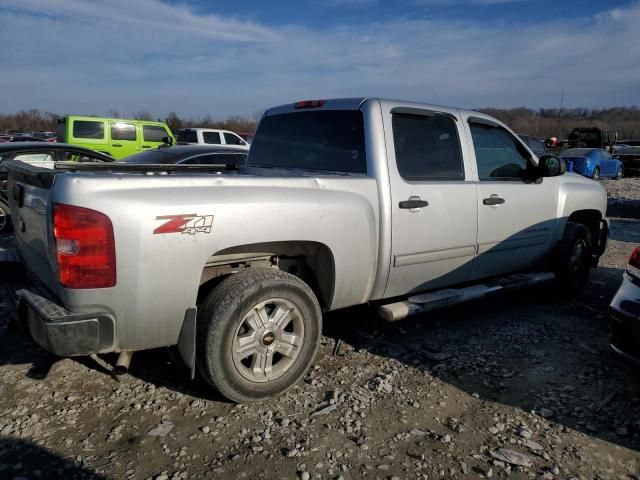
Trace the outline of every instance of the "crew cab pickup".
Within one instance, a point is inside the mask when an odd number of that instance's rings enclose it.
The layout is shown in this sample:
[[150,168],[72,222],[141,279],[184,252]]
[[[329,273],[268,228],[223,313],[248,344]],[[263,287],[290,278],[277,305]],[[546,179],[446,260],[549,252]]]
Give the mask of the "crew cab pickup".
[[563,160],[550,154],[537,158],[510,128],[491,117],[477,112],[416,103],[369,98],[305,101],[269,109],[260,121],[247,163],[238,170],[232,166],[56,165],[53,171],[15,162],[9,163],[9,187],[18,258],[31,278],[32,286],[17,292],[19,316],[37,342],[52,353],[69,356],[118,351],[123,369],[134,351],[176,345],[193,375],[196,368],[215,389],[234,401],[246,402],[280,394],[300,379],[311,365],[321,336],[322,313],[364,303],[376,305],[382,317],[390,321],[504,290],[557,278],[564,293],[578,290],[604,250],[607,230],[605,189],[596,182],[565,171]]

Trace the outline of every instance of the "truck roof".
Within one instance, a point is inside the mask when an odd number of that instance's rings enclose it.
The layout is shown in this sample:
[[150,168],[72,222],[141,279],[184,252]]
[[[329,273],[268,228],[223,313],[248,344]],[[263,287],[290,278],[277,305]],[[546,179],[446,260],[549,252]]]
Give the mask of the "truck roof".
[[[439,105],[417,102],[386,98],[374,97],[355,97],[353,98],[342,98],[315,100],[309,100],[276,106],[265,111],[265,115],[270,115],[304,111],[308,109],[347,110],[355,110],[360,108],[365,101],[372,100],[376,100],[382,103],[389,103],[400,104],[406,107],[410,107],[440,111],[455,111],[468,114],[478,118],[484,118],[495,121],[494,117],[477,111]],[[300,107],[301,103],[309,102],[313,106]],[[316,103],[323,102],[319,105]]]

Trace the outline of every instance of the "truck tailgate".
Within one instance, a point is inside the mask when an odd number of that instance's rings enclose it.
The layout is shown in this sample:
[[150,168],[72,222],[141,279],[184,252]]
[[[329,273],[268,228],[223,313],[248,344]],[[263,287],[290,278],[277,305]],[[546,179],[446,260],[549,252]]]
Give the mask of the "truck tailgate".
[[58,285],[55,257],[55,246],[51,229],[51,216],[50,193],[56,172],[51,169],[38,167],[19,161],[9,161],[6,165],[8,172],[8,195],[15,235],[16,247],[26,267],[38,280],[55,293]]

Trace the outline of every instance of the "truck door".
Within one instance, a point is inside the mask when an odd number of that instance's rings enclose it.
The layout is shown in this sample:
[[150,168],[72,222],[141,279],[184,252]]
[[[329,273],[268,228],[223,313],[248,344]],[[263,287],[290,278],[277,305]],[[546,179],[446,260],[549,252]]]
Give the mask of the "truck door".
[[136,153],[140,150],[138,140],[137,129],[135,123],[117,120],[112,120],[110,123],[111,145],[111,154],[117,159],[119,159]]
[[478,252],[469,279],[473,280],[503,274],[532,266],[539,262],[550,249],[556,222],[557,184],[553,178],[544,178],[542,183],[526,182],[523,175],[531,156],[522,143],[510,132],[502,126],[482,118],[468,117],[464,123],[468,129],[477,166],[478,182]]
[[477,229],[477,211],[476,190],[468,154],[468,145],[460,140],[464,135],[457,110],[436,111],[412,107],[395,107],[383,112],[392,203],[392,254],[390,271],[385,296],[389,297],[464,282],[470,272],[474,258]]

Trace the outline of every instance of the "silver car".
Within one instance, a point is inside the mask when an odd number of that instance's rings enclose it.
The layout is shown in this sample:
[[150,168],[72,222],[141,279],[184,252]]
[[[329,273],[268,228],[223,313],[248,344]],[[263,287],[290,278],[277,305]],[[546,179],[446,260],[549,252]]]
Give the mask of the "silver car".
[[632,252],[624,274],[622,284],[614,297],[610,306],[611,334],[611,346],[616,353],[640,363],[640,245]]

